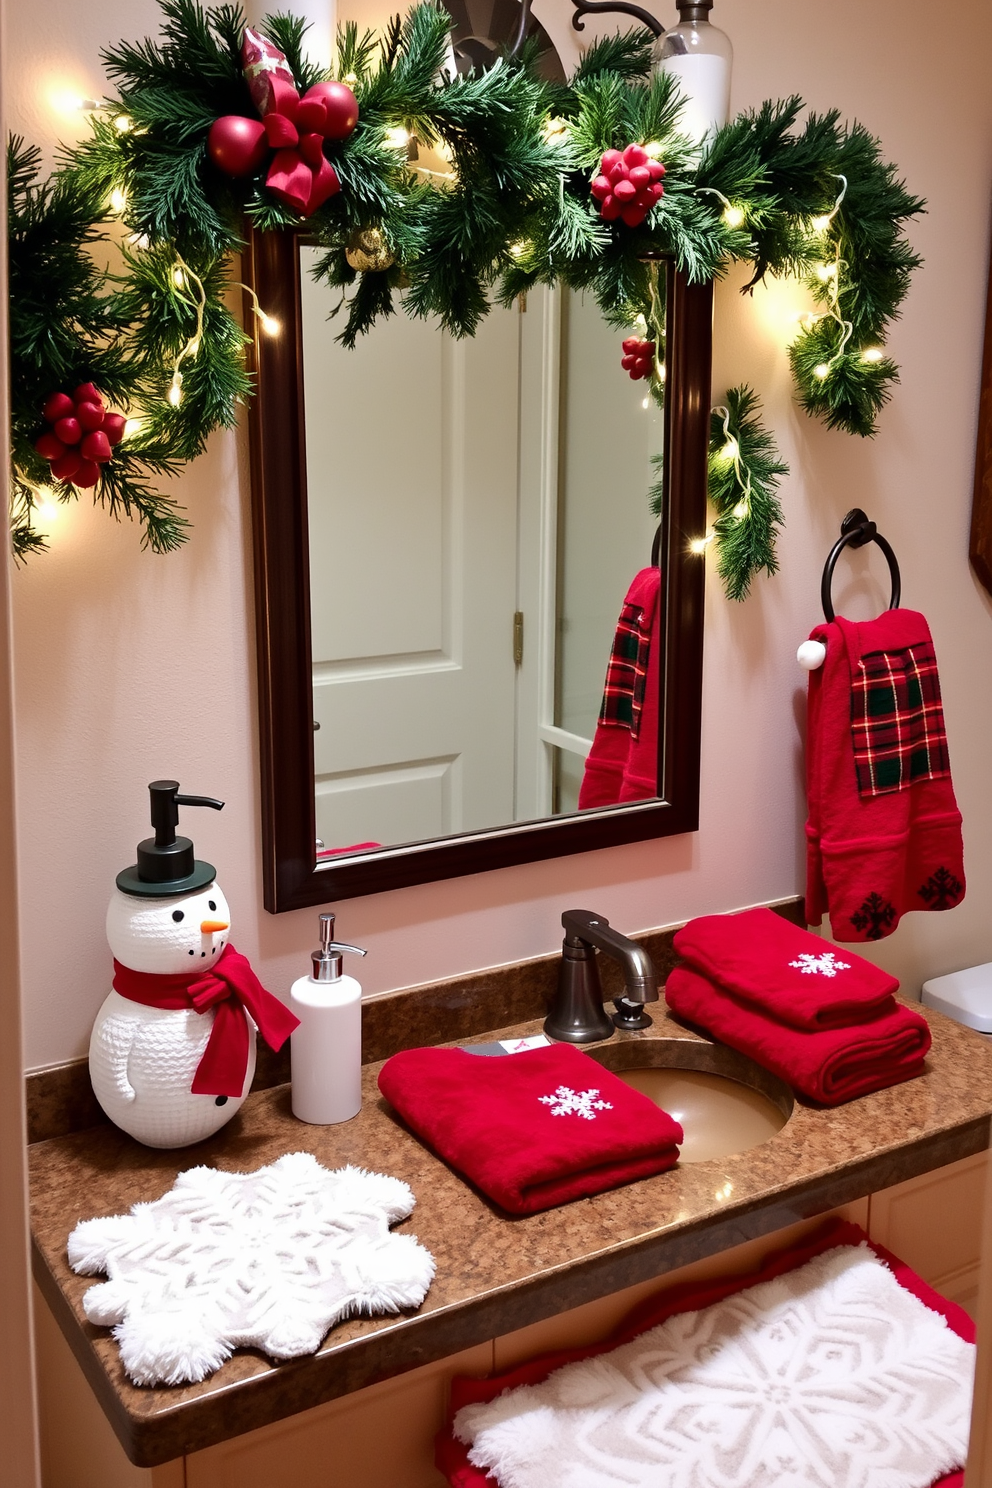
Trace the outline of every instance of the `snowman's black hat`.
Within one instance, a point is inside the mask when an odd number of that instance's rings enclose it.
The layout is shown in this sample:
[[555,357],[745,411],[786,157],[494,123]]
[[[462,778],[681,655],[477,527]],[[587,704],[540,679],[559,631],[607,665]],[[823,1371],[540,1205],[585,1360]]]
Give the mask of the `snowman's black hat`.
[[204,888],[216,879],[216,871],[212,864],[195,859],[191,839],[176,836],[179,806],[204,806],[220,810],[225,802],[212,798],[179,794],[179,782],[163,780],[150,783],[151,819],[156,835],[139,843],[137,850],[137,863],[117,874],[116,885],[122,892],[139,897],[171,897]]

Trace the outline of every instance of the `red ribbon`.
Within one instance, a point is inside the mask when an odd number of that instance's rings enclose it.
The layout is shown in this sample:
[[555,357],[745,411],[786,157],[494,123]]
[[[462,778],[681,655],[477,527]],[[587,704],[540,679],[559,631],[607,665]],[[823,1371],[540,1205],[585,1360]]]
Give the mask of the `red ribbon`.
[[269,1047],[277,1051],[301,1021],[278,999],[262,986],[246,958],[228,944],[211,970],[179,974],[157,974],[135,971],[114,960],[114,990],[126,999],[147,1006],[165,1009],[192,1008],[201,1015],[215,1008],[216,1014],[207,1045],[193,1078],[191,1093],[240,1097],[243,1090],[249,1055],[249,1028],[247,1020],[249,1013]]
[[320,83],[301,99],[295,87],[278,76],[270,74],[268,78],[272,110],[264,114],[263,121],[269,146],[277,152],[268,169],[266,185],[276,198],[306,218],[340,190],[340,182],[336,172],[322,151],[328,125],[325,105],[319,95]]

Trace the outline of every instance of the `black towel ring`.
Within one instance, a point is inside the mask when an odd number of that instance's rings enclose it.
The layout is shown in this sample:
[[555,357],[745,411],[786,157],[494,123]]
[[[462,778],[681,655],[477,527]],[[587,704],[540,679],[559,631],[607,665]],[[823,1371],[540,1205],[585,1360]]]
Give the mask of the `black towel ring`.
[[824,567],[821,584],[821,604],[826,620],[831,623],[835,618],[831,597],[831,588],[833,573],[838,558],[843,549],[848,546],[859,548],[874,540],[880,547],[887,561],[892,583],[889,609],[899,608],[901,597],[901,576],[895,555],[888,541],[878,533],[876,526],[861,509],[855,508],[846,515],[841,524],[841,536],[831,549]]

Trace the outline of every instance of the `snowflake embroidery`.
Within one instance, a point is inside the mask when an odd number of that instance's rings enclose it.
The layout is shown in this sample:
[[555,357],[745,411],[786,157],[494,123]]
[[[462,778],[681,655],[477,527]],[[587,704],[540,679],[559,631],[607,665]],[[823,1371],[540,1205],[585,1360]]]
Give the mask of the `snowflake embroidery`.
[[232,1173],[202,1166],[180,1173],[169,1191],[156,1201],[136,1203],[129,1214],[88,1220],[78,1224],[68,1239],[68,1258],[75,1272],[88,1276],[104,1271],[110,1279],[87,1289],[82,1304],[89,1322],[113,1327],[125,1372],[135,1384],[148,1386],[197,1382],[219,1367],[236,1347],[257,1347],[279,1360],[316,1352],[329,1328],[342,1319],[418,1307],[434,1275],[434,1260],[413,1236],[390,1234],[389,1226],[412,1213],[415,1201],[411,1189],[400,1180],[349,1166],[329,1172],[308,1153],[292,1153],[252,1173]]
[[553,1095],[546,1095],[538,1098],[540,1102],[551,1107],[551,1116],[575,1115],[587,1120],[594,1120],[596,1111],[613,1109],[612,1104],[599,1098],[599,1088],[592,1088],[578,1092],[565,1085],[559,1085]]
[[825,952],[817,956],[811,953],[800,953],[797,959],[790,962],[788,966],[799,969],[803,974],[813,975],[818,974],[830,978],[835,977],[839,971],[850,969],[850,963],[843,963],[838,960],[833,952]]

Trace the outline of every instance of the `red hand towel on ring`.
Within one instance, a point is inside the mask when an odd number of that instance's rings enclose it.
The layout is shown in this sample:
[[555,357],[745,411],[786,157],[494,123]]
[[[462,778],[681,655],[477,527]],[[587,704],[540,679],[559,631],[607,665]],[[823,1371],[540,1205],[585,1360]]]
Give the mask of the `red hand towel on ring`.
[[922,614],[895,608],[870,622],[856,623],[842,619],[815,628],[810,637],[826,644],[824,666],[810,673],[807,738],[807,918],[817,924],[829,910],[831,930],[838,941],[878,940],[893,932],[902,914],[912,910],[945,910],[960,902],[965,892],[960,816],[952,787],[936,663],[928,625]]
[[683,1129],[658,1106],[571,1045],[554,1045],[499,1057],[476,1056],[459,1049],[424,1048],[400,1052],[387,1061],[379,1075],[379,1089],[411,1128],[439,1155],[505,1209],[520,1214],[533,1213],[661,1172],[675,1166]]
[[731,996],[688,967],[677,967],[670,973],[665,988],[666,1001],[676,1014],[708,1030],[718,1039],[744,1053],[807,1096],[825,1105],[837,1105],[862,1095],[908,1080],[922,1073],[931,1038],[928,1025],[920,1015],[900,1004],[868,1023],[814,1032],[789,1028]]
[[864,1022],[893,1007],[892,994],[899,989],[899,980],[851,951],[842,951],[763,906],[735,914],[701,916],[687,923],[674,937],[674,948],[694,970],[767,1015],[795,1027],[815,1030]]

